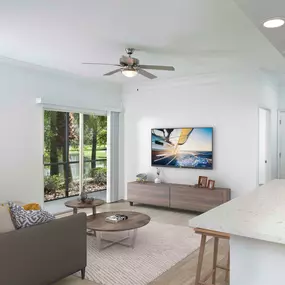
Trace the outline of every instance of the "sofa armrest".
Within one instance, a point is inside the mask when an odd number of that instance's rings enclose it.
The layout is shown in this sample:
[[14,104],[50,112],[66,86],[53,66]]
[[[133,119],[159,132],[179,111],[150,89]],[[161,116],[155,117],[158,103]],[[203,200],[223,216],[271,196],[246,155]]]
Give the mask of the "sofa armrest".
[[1,254],[0,269],[0,285],[47,285],[85,268],[86,264],[86,213],[79,214],[57,219],[48,223],[10,232],[0,235],[0,250]]

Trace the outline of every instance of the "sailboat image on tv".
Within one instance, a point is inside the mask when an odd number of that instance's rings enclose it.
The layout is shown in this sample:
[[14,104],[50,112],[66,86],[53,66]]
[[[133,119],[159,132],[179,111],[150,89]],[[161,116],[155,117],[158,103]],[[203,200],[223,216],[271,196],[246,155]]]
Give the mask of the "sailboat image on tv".
[[213,169],[213,128],[209,127],[205,128],[175,128],[152,129],[151,137],[152,143],[152,166],[160,166],[184,168],[209,169]]

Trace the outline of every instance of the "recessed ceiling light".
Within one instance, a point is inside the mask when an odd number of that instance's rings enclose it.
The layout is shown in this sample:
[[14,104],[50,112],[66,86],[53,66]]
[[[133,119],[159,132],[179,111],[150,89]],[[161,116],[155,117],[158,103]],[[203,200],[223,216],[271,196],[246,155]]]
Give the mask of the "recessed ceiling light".
[[285,23],[285,21],[283,19],[279,18],[273,18],[275,19],[270,19],[264,22],[263,26],[267,28],[277,28],[283,26]]

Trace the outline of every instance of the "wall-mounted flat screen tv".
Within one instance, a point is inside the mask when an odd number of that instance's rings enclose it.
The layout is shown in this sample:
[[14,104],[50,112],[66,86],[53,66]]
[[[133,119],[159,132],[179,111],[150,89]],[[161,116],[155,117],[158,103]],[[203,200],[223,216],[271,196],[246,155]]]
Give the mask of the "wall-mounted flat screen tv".
[[196,127],[194,128],[156,128],[151,130],[151,154],[152,166],[161,167],[193,168],[196,169],[213,169],[213,127]]

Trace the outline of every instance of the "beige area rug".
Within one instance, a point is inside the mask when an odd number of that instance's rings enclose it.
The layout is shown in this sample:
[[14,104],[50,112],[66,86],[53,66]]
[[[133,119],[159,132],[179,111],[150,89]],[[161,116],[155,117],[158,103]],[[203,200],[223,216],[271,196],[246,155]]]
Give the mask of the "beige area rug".
[[178,262],[197,249],[200,244],[200,239],[199,235],[194,234],[194,231],[188,227],[179,226],[150,222],[148,225],[138,230],[136,244],[134,249],[119,245],[115,245],[99,252],[96,247],[96,238],[88,236],[88,252],[86,274],[86,278],[100,284],[109,285],[143,285],[147,284],[169,269]]

